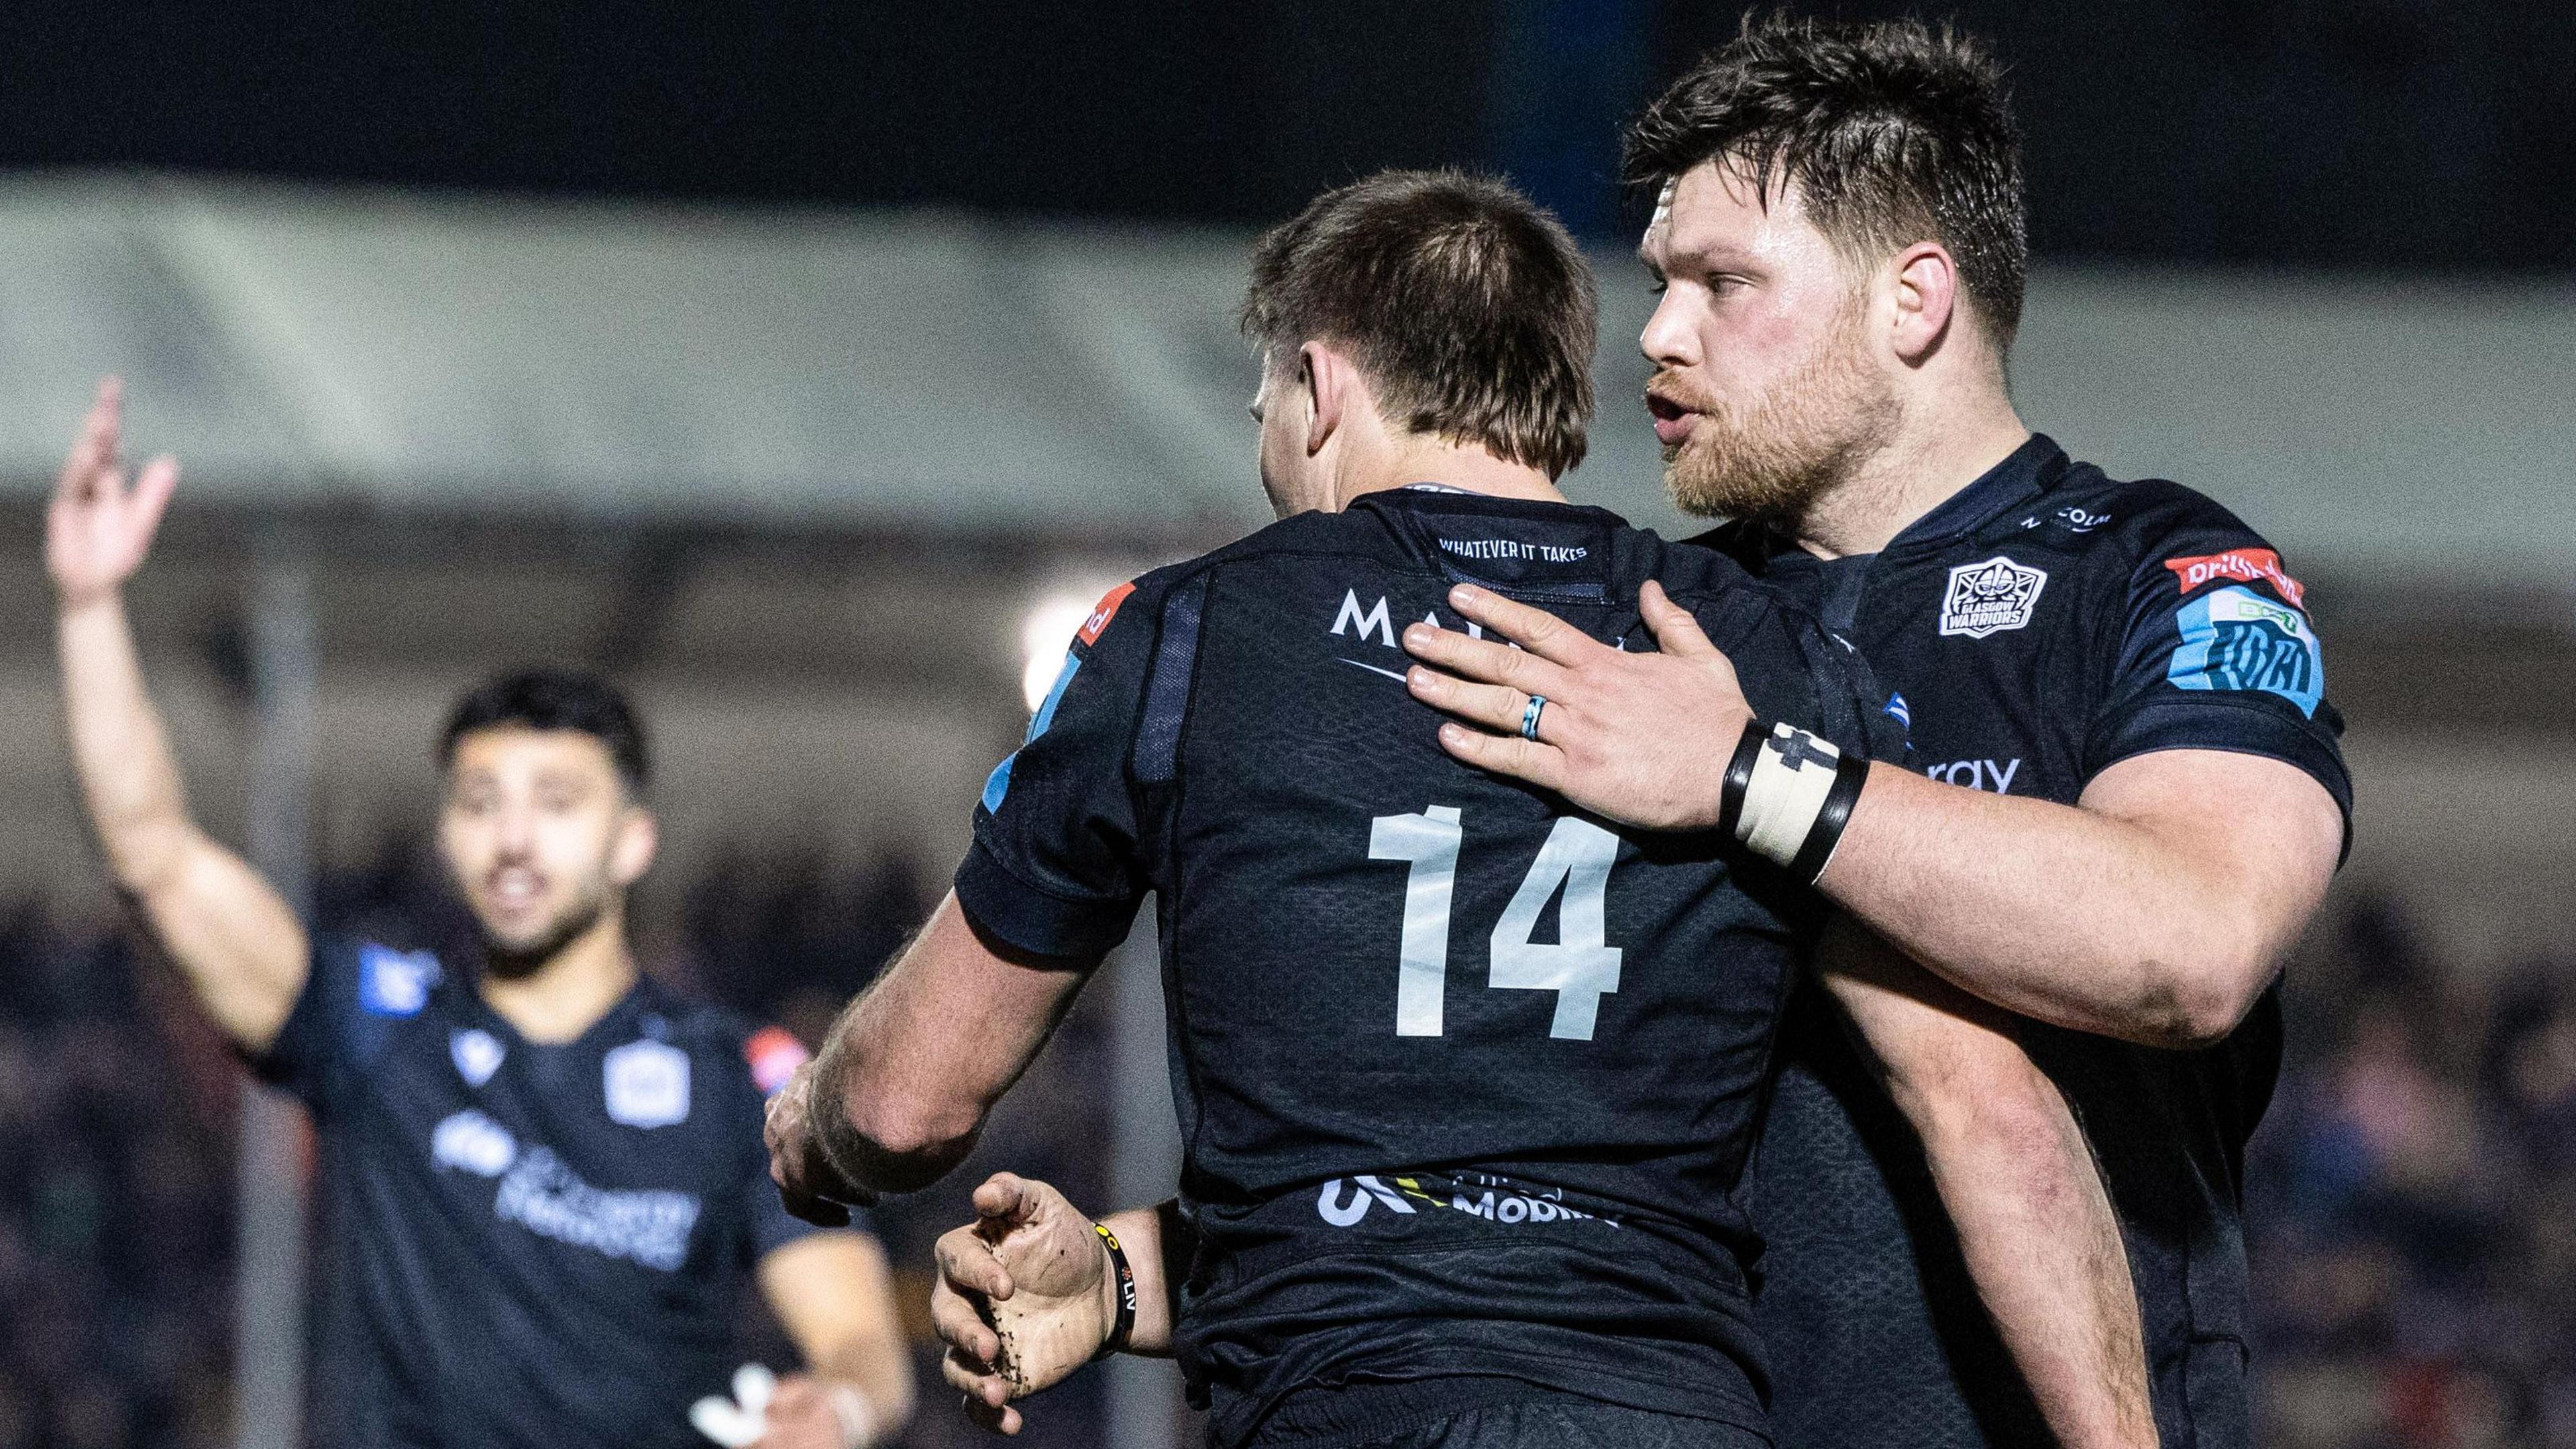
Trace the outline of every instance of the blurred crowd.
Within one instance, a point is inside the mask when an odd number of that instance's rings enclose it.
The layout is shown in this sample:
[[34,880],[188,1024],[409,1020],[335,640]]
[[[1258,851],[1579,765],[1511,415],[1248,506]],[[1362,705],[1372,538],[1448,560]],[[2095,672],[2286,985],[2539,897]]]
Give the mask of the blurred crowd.
[[2289,1066],[2248,1165],[2258,1356],[2266,1400],[2265,1444],[2285,1449],[2522,1449],[2576,1449],[2576,999],[2566,962],[2538,961],[2488,980],[2445,970],[2386,903],[2364,901],[2342,914],[2291,978]]
[[[2329,919],[2290,976],[2290,1062],[2247,1164],[2264,1445],[2291,1449],[2576,1449],[2576,992],[2549,962],[2485,981],[2441,969],[2387,904],[2363,897]],[[144,966],[121,922],[61,920],[25,903],[0,914],[0,1449],[218,1446],[228,1441],[237,1066],[167,971]],[[675,926],[649,945],[655,972],[811,1038],[926,914],[934,888],[912,864],[891,858],[856,868],[747,848],[723,855],[673,900]],[[1054,1177],[1086,1203],[1106,1194],[1101,1108],[1107,1026],[1096,1001],[1078,1012],[953,1186],[887,1204],[876,1223],[899,1270],[926,1384],[936,1375],[922,1310],[928,1247],[981,1172],[1003,1165]],[[374,864],[320,882],[316,914],[351,929],[388,911],[415,919],[448,909],[416,846],[395,842]],[[1040,1449],[1098,1442],[1100,1376],[1087,1374],[1054,1395],[1024,1441]],[[984,1442],[934,1394],[904,1443],[925,1449]],[[751,1308],[746,1331],[760,1356],[787,1364],[785,1340]]]

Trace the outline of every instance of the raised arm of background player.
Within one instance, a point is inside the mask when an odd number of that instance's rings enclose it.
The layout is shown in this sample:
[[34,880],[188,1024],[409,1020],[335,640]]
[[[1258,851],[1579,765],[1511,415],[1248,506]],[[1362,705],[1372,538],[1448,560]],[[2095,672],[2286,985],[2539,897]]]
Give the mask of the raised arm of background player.
[[179,475],[174,459],[157,457],[130,480],[118,456],[121,388],[113,378],[104,383],[63,468],[48,510],[46,558],[58,598],[57,634],[71,751],[84,803],[117,888],[131,901],[219,1027],[243,1050],[256,1054],[272,1044],[301,991],[312,954],[307,936],[288,903],[240,857],[212,840],[189,814],[184,786],[164,725],[147,692],[121,591],[144,559]]
[[[2327,789],[2294,764],[2253,754],[2183,748],[2133,755],[2099,772],[2076,807],[1937,783],[1885,762],[1877,763],[1818,888],[1880,935],[1974,995],[2042,1021],[2156,1047],[2206,1047],[2229,1035],[2269,985],[2281,958],[2321,902],[2343,846],[2343,816]],[[1405,647],[1431,666],[1407,672],[1416,698],[1502,735],[1446,724],[1441,744],[1465,762],[1525,779],[1606,817],[1646,829],[1704,829],[1718,820],[1719,783],[1749,711],[1732,667],[1689,615],[1651,586],[1641,606],[1663,652],[1615,652],[1539,610],[1475,589],[1452,592],[1462,614],[1525,648],[1414,625]],[[1539,743],[1516,737],[1528,692],[1549,699]]]
[[[2054,1085],[2028,1061],[2003,1015],[1972,1001],[1838,918],[1818,956],[1819,968],[1881,1066],[1893,1097],[1922,1136],[1933,1174],[1985,1301],[2061,1442],[2076,1447],[2154,1445],[2139,1314],[2110,1204],[2081,1133]],[[976,932],[952,893],[906,953],[841,1018],[822,1051],[773,1102],[767,1130],[775,1175],[796,1210],[929,1185],[967,1155],[988,1110],[1041,1048],[1095,962],[1037,961],[999,954]],[[1013,1374],[1022,1393],[1047,1386],[1087,1360],[1106,1337],[1093,1290],[1078,1283],[1059,1296],[1048,1278],[1038,1302],[1014,1312]],[[1013,1383],[995,1374],[998,1338],[960,1323],[950,1302],[942,1324],[955,1348],[945,1371],[984,1421],[1002,1426]],[[1105,1267],[1104,1251],[1087,1222],[1048,1216],[1031,1260]],[[1151,1209],[1115,1219],[1140,1280],[1169,1253]],[[1131,1349],[1168,1352],[1168,1312],[1138,1321]],[[942,1267],[975,1261],[973,1232],[943,1238]],[[1018,1206],[989,1183],[977,1210],[1006,1223]],[[988,1274],[961,1280],[964,1288],[999,1297]]]
[[[121,388],[105,381],[59,476],[47,519],[47,562],[58,596],[58,640],[72,752],[84,802],[114,878],[218,1025],[244,1052],[257,1057],[275,1041],[302,990],[311,962],[310,938],[286,901],[238,855],[212,840],[189,814],[182,780],[164,725],[147,692],[122,597],[123,586],[141,565],[178,478],[176,462],[158,457],[129,480],[118,456]],[[829,1381],[856,1384],[879,1430],[890,1433],[910,1412],[911,1388],[882,1253],[872,1240],[852,1234],[818,1234],[773,1250],[759,1264],[760,1285],[823,1382],[798,1374],[783,1384],[771,1410],[772,1430],[833,1424]]]

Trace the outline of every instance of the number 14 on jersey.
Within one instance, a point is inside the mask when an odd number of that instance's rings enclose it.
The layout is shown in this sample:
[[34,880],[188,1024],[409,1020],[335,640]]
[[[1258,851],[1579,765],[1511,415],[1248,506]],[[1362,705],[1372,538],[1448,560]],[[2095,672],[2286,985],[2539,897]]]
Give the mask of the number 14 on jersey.
[[[1557,991],[1551,1038],[1592,1040],[1601,997],[1617,991],[1622,950],[1606,945],[1606,887],[1621,843],[1618,836],[1586,820],[1561,816],[1493,929],[1490,944],[1491,988]],[[1442,1036],[1452,901],[1464,832],[1460,807],[1433,805],[1418,814],[1379,816],[1372,821],[1370,859],[1408,862],[1404,917],[1399,950],[1396,1033],[1401,1036]],[[1561,885],[1563,891],[1557,943],[1533,941],[1540,916]]]

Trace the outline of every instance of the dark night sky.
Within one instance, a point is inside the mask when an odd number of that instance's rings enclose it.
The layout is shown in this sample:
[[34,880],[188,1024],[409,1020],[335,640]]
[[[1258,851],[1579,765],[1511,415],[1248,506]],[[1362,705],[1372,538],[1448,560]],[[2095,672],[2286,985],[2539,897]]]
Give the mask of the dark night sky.
[[[1476,0],[1460,4],[992,0],[980,6],[887,0],[621,5],[595,0],[418,0],[408,5],[315,6],[307,0],[20,6],[0,58],[0,166],[135,165],[312,178],[664,196],[943,203],[998,210],[1253,222],[1284,216],[1316,188],[1381,164],[1456,161],[1504,165],[1576,218],[1613,226],[1609,130],[1653,85],[1733,27],[1736,8],[1666,0]],[[2576,257],[2576,6],[2554,0],[2207,0],[2066,4],[1963,0],[1946,11],[1993,40],[2011,64],[2031,151],[2035,241],[2045,255],[2433,268],[2568,267]],[[1855,17],[1924,7],[1841,0],[1823,8]]]

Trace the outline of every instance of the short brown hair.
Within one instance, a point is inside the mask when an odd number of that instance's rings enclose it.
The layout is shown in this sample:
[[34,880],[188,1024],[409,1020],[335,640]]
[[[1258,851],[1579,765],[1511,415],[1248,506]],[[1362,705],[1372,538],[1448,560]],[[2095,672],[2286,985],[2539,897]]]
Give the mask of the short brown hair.
[[1257,244],[1240,326],[1268,359],[1315,339],[1346,347],[1370,381],[1391,424],[1485,450],[1558,477],[1583,458],[1593,401],[1590,368],[1596,340],[1597,296],[1591,267],[1557,219],[1503,181],[1451,171],[1389,170],[1324,194]]
[[1980,43],[1945,26],[1936,31],[1917,21],[1842,24],[1748,16],[1739,37],[1703,58],[1634,120],[1625,137],[1625,169],[1631,183],[1658,188],[1706,161],[1723,158],[1742,167],[1760,195],[1768,195],[1775,179],[1796,183],[1817,225],[1849,258],[1871,261],[1919,240],[1937,240],[1952,253],[1966,294],[2000,350],[2008,348],[2020,320],[2028,259],[2020,143],[1998,65]]

